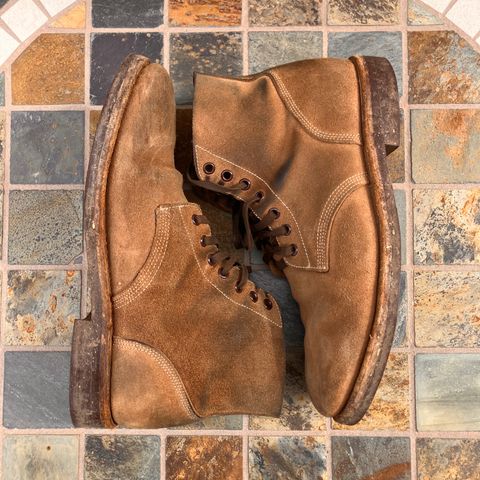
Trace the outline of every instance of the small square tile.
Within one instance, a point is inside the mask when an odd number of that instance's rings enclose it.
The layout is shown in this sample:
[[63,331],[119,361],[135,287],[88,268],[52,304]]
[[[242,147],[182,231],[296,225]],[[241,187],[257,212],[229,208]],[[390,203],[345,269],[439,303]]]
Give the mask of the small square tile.
[[430,9],[426,8],[422,3],[416,0],[408,0],[408,25],[443,25],[443,21]]
[[251,26],[313,26],[321,24],[321,16],[322,2],[315,0],[271,0],[267,2],[263,0],[249,0],[249,21]]
[[329,34],[329,38],[328,53],[329,57],[334,57],[347,58],[353,55],[378,56],[385,57],[390,61],[396,74],[398,87],[400,94],[402,94],[402,37],[400,32],[338,32]]
[[143,55],[151,59],[152,62],[160,63],[162,58],[163,44],[163,35],[160,33],[99,33],[91,35],[91,52],[90,99],[92,104],[97,105],[102,105],[110,88],[112,81],[124,59],[131,53],[135,53]]
[[411,110],[412,158],[413,180],[418,183],[457,183],[480,182],[480,165],[478,161],[480,154],[480,111],[464,109],[452,110]]
[[340,430],[352,429],[355,430],[388,430],[405,431],[409,429],[410,406],[409,393],[409,378],[408,355],[403,353],[395,353],[391,352],[386,369],[378,390],[375,395],[374,399],[366,414],[360,422],[353,426],[340,425],[334,422],[334,428]]
[[480,3],[476,0],[459,0],[446,12],[446,17],[469,36],[474,37],[480,30]]
[[480,478],[480,441],[477,439],[439,439],[419,438],[416,445],[417,453],[417,480],[475,479]]
[[453,31],[417,31],[408,33],[409,96],[409,101],[414,104],[451,103],[480,103],[480,53],[473,49],[468,42]]
[[74,261],[82,252],[82,192],[57,190],[47,191],[18,191],[12,190],[10,194],[9,229],[9,264],[17,264],[30,265],[55,264],[66,265]]
[[71,5],[76,1],[74,0],[40,0],[43,5],[49,14],[49,15],[54,16],[56,15]]
[[313,405],[307,392],[304,376],[304,358],[303,347],[287,348],[286,380],[283,405],[280,418],[261,416],[252,416],[249,420],[249,428],[252,430],[294,430],[298,431],[303,430],[325,430],[326,426],[325,419],[316,409]]
[[92,0],[92,21],[93,27],[100,28],[117,28],[121,27],[148,28],[158,27],[163,21],[163,0]]
[[394,194],[396,205],[399,222],[400,228],[401,252],[401,260],[402,264],[406,264],[406,195],[404,191],[400,190],[394,190]]
[[285,480],[289,479],[306,480],[327,480],[326,453],[325,440],[321,437],[249,437],[249,480],[274,480],[278,479]]
[[169,0],[169,23],[173,26],[239,26],[241,22],[242,8],[242,0],[223,0],[197,1],[193,2],[190,0]]
[[170,64],[170,72],[175,88],[177,104],[191,104],[193,96],[193,71],[211,74],[233,76],[242,74],[242,39],[240,33],[183,33],[171,35],[170,42],[171,53]]
[[5,352],[5,359],[3,414],[3,425],[8,428],[67,428],[72,426],[69,411],[69,384],[70,352]]
[[8,271],[6,324],[4,328],[6,345],[70,345],[74,320],[80,316],[81,275],[79,271]]
[[77,479],[79,441],[77,436],[57,435],[19,435],[11,436],[7,435],[4,439],[3,452],[3,464],[4,480],[28,480],[44,478],[57,479]]
[[195,478],[214,478],[236,480],[242,480],[242,437],[212,436],[171,436],[167,438],[166,453],[166,480],[173,480]]
[[377,479],[407,480],[411,479],[410,470],[410,442],[408,438],[370,437],[332,437],[333,480],[358,480]]
[[75,5],[53,21],[48,25],[52,28],[62,28],[81,29],[85,28],[86,18],[86,7],[85,0],[82,0],[75,4]]
[[417,430],[422,431],[480,431],[480,354],[417,354],[415,360],[416,411],[417,419]]
[[82,184],[84,176],[84,112],[69,111],[45,112],[12,112],[11,126],[12,132],[11,158],[10,165],[10,181],[14,184]]
[[399,0],[368,0],[361,2],[354,0],[330,0],[328,4],[328,23],[331,25],[391,25],[399,23],[399,19],[400,9]]
[[480,234],[480,190],[414,190],[413,201],[414,231],[414,264],[480,264],[480,245],[477,239]]
[[416,272],[414,282],[415,342],[418,347],[480,347],[479,323],[480,319],[480,305],[477,300],[480,296],[480,273],[470,272]]
[[0,74],[0,106],[4,106],[5,104],[5,75],[2,71]]
[[16,39],[15,39],[2,28],[0,28],[0,65],[7,61],[9,57],[10,57],[20,44]]
[[403,183],[405,180],[405,122],[403,113],[403,109],[401,112],[400,125],[400,143],[397,149],[387,157],[387,163],[390,179],[392,183]]
[[256,73],[275,66],[280,65],[299,60],[322,57],[323,40],[323,36],[322,32],[251,32],[249,35],[249,69],[250,73]]
[[31,0],[19,0],[8,8],[1,16],[2,19],[17,37],[23,42],[47,22],[47,17],[37,5]]
[[149,435],[88,435],[86,439],[85,452],[84,480],[138,479],[147,480],[160,480],[160,437]]
[[14,62],[12,66],[12,103],[18,105],[83,104],[85,100],[84,83],[84,60],[85,38],[83,34],[65,34],[49,33],[40,35],[27,48]]
[[407,337],[407,319],[408,299],[407,280],[406,276],[406,272],[401,272],[400,277],[400,289],[398,311],[397,316],[397,320],[395,332],[393,343],[394,348],[402,347],[406,347]]

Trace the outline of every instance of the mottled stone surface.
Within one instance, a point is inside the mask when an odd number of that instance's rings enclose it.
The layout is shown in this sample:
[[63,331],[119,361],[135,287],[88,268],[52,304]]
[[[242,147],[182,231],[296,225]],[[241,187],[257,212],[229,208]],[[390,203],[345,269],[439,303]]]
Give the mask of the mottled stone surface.
[[16,184],[82,184],[84,175],[84,112],[76,111],[46,111],[42,112],[12,112],[11,126],[12,130],[12,139],[10,169],[10,182]]
[[92,26],[98,28],[107,27],[113,28],[128,27],[142,28],[157,27],[163,22],[163,0],[92,0]]
[[163,35],[159,33],[100,33],[91,35],[91,62],[90,85],[90,100],[92,104],[97,105],[103,104],[114,77],[126,56],[131,53],[141,54],[149,58],[154,62],[160,63],[162,58],[163,42]]
[[480,354],[416,354],[415,372],[417,429],[421,431],[480,431]]
[[476,264],[480,262],[480,190],[414,190],[413,202],[414,224],[414,260],[416,264]]
[[124,480],[131,479],[160,480],[160,438],[152,435],[139,436],[133,435],[88,435],[86,439],[85,452],[84,480],[109,480],[113,479]]
[[399,23],[399,15],[400,11],[399,0],[368,0],[361,2],[354,0],[330,0],[328,4],[328,24],[333,25],[390,25]]
[[326,451],[325,440],[321,437],[249,437],[249,480],[327,480],[326,463]]
[[2,71],[0,74],[0,106],[3,106],[5,103],[5,75]]
[[0,111],[0,180],[3,181],[4,177],[4,172],[5,152],[6,130],[6,115],[4,111]]
[[40,34],[14,62],[12,66],[12,100],[14,104],[33,104],[37,105],[52,104],[79,104],[84,103],[84,48],[85,42],[83,34],[50,34]]
[[72,8],[68,9],[65,13],[61,14],[58,18],[50,23],[50,27],[57,28],[65,28],[80,29],[85,27],[86,11],[86,7],[85,0],[82,0],[75,4]]
[[256,416],[252,416],[249,421],[250,429],[255,430],[325,430],[325,418],[321,416],[313,405],[307,392],[304,377],[304,357],[303,348],[297,347],[287,349],[286,380],[283,405],[280,418]]
[[197,0],[193,2],[190,0],[169,0],[169,21],[171,26],[237,26],[241,24],[242,4],[242,0]]
[[79,271],[8,271],[7,300],[7,310],[5,328],[5,344],[10,345],[70,345],[74,321],[80,314],[81,277]]
[[393,430],[404,431],[409,429],[409,378],[408,355],[403,353],[391,353],[381,382],[374,399],[366,414],[360,422],[353,426],[347,426],[338,424],[334,421],[334,429],[375,430]]
[[397,78],[397,82],[400,94],[402,93],[402,38],[400,32],[336,32],[329,34],[328,55],[331,57],[340,57],[347,58],[353,55],[359,55],[380,56],[385,57],[389,60],[393,67]]
[[322,32],[249,32],[249,67],[250,73],[256,73],[271,67],[303,59],[322,57],[322,49],[323,37]]
[[3,480],[36,480],[47,479],[56,480],[77,478],[79,440],[77,436],[69,435],[14,435],[16,436],[5,436],[3,448]]
[[171,480],[201,478],[215,478],[233,480],[242,480],[242,439],[238,437],[199,436],[185,437],[167,437],[166,454],[166,479]]
[[205,419],[188,424],[173,428],[173,429],[186,430],[241,430],[243,425],[243,419],[241,415],[230,415],[226,416],[222,416],[206,417]]
[[333,480],[410,480],[410,443],[408,438],[368,437],[332,437]]
[[480,103],[480,53],[474,50],[469,44],[456,33],[452,31],[418,31],[408,33],[409,81],[409,99],[411,103]]
[[416,445],[417,449],[417,476],[418,480],[475,479],[480,478],[480,441],[472,439],[437,439],[419,438]]
[[31,191],[10,191],[9,229],[9,263],[14,264],[22,264],[26,265],[39,264],[69,264],[82,253],[82,191],[64,191],[60,190],[48,191]]
[[408,25],[442,25],[443,23],[438,16],[426,7],[420,2],[416,0],[408,0]]
[[392,153],[387,157],[387,162],[390,179],[392,183],[401,183],[405,181],[405,124],[404,119],[403,110],[401,111],[400,132],[400,143],[398,148]]
[[68,392],[69,380],[70,352],[5,352],[5,359],[3,414],[3,425],[8,428],[64,428],[71,427]]
[[411,115],[412,147],[412,158],[413,180],[418,183],[453,183],[480,182],[480,163],[478,159],[480,155],[480,111],[464,109],[454,110],[436,110],[412,110]]
[[402,264],[406,264],[406,199],[405,192],[401,190],[394,190],[394,194],[396,205],[399,222],[400,227],[401,255],[401,260]]
[[170,40],[171,55],[170,62],[170,73],[174,84],[177,104],[191,104],[193,95],[193,71],[221,75],[240,75],[242,71],[242,41],[240,33],[185,33],[183,34],[172,34]]
[[266,2],[263,0],[249,0],[249,21],[251,26],[308,26],[321,24],[321,0],[274,0]]
[[408,299],[407,280],[406,276],[406,272],[401,272],[400,277],[400,294],[399,301],[396,327],[395,334],[393,342],[393,347],[402,347],[406,346],[407,338],[407,319]]
[[415,330],[415,340],[417,347],[480,347],[480,304],[478,300],[480,296],[480,273],[468,272],[416,272],[414,286]]

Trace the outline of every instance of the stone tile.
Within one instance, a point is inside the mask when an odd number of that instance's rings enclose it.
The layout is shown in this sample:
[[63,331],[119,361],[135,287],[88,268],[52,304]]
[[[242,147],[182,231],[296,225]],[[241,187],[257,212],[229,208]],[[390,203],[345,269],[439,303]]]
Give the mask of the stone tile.
[[361,55],[380,56],[385,57],[389,60],[393,67],[397,78],[397,82],[400,94],[402,94],[402,38],[400,32],[337,32],[329,34],[329,40],[328,53],[329,57],[340,57],[347,58],[353,55]]
[[239,26],[241,22],[242,4],[242,0],[203,0],[192,2],[189,0],[169,0],[169,23],[173,26]]
[[69,264],[82,253],[82,191],[17,191],[10,191],[9,234],[9,264],[22,264],[27,265],[40,264]]
[[413,201],[414,227],[414,263],[419,264],[480,264],[480,245],[477,239],[480,233],[480,190],[414,190]]
[[322,8],[321,1],[311,0],[274,0],[267,2],[260,0],[249,0],[249,23],[253,26],[312,26],[321,24],[321,10]]
[[410,480],[410,442],[408,438],[368,437],[332,437],[333,480],[358,480],[377,479]]
[[74,320],[80,316],[81,278],[80,271],[8,271],[6,324],[4,328],[6,345],[70,345]]
[[143,55],[150,58],[153,62],[160,63],[162,58],[163,44],[163,35],[160,33],[99,33],[91,35],[91,50],[90,99],[92,104],[97,105],[102,105],[105,99],[114,77],[124,59],[131,53],[135,53]]
[[408,25],[443,25],[443,21],[431,10],[427,8],[420,2],[416,0],[409,0],[408,5]]
[[394,190],[394,195],[396,204],[400,227],[401,243],[401,260],[402,264],[406,264],[406,196],[404,191],[400,190]]
[[192,104],[193,90],[193,71],[221,75],[240,75],[242,71],[242,39],[240,33],[186,33],[171,35],[170,42],[171,53],[170,64],[170,72],[175,88],[177,104]]
[[10,170],[10,181],[14,184],[82,184],[84,176],[84,112],[76,111],[44,111],[42,112],[12,112],[11,124],[12,136]]
[[282,316],[285,342],[287,346],[303,346],[304,332],[304,328],[300,317],[300,313],[298,305],[292,296],[290,288],[287,280],[276,277],[268,270],[258,270],[251,273],[251,278],[258,286],[271,293],[277,302],[280,308]]
[[243,426],[243,417],[240,415],[229,415],[225,416],[221,416],[207,417],[205,419],[188,424],[173,428],[173,429],[184,430],[241,430]]
[[411,104],[422,103],[426,104],[437,103],[462,103],[467,104],[480,102],[480,53],[474,50],[466,41],[453,31],[419,31],[408,33],[409,81],[409,99]]
[[480,273],[470,272],[416,272],[414,286],[415,328],[415,342],[418,347],[480,347],[479,325],[480,321],[480,305],[477,300],[480,296]]
[[0,106],[4,106],[5,104],[5,76],[3,72],[1,73],[0,74]]
[[160,437],[149,435],[88,435],[86,439],[85,452],[85,467],[84,480],[136,479],[149,480],[160,480]]
[[413,180],[418,183],[455,183],[480,182],[480,166],[478,160],[480,153],[480,111],[464,109],[454,110],[412,110],[411,115]]
[[417,419],[417,430],[422,431],[480,431],[480,354],[417,354],[415,360],[416,411]]
[[163,21],[163,0],[92,0],[92,26],[98,28],[114,28],[124,27],[147,28],[158,27]]
[[76,1],[74,0],[40,0],[43,5],[49,14],[50,16],[54,16],[70,6]]
[[409,429],[409,419],[410,415],[409,402],[409,378],[408,355],[403,353],[391,353],[380,386],[370,407],[366,414],[360,422],[353,426],[340,425],[334,422],[334,429],[341,430],[390,430],[405,431]]
[[71,427],[69,408],[69,382],[70,352],[5,352],[4,392],[3,407],[3,425],[8,428],[66,428]]
[[407,320],[408,298],[407,283],[406,272],[401,272],[400,277],[400,294],[395,334],[393,342],[393,347],[402,347],[406,346],[407,338]]
[[401,111],[400,132],[400,144],[398,148],[392,153],[388,156],[387,161],[388,168],[390,179],[392,183],[403,183],[405,180],[405,123],[404,118],[403,111]]
[[0,181],[4,181],[4,173],[5,153],[6,130],[6,116],[5,112],[0,111]]
[[419,438],[416,445],[417,455],[417,476],[418,480],[473,479],[480,478],[480,441],[472,439],[439,439]]
[[16,40],[4,30],[0,27],[0,65],[7,61],[7,60],[16,49],[20,45],[18,41]]
[[242,480],[242,437],[210,436],[171,436],[167,438],[166,451],[166,480],[174,480],[185,478],[219,478],[233,480]]
[[399,19],[400,9],[399,0],[370,0],[359,2],[352,0],[330,0],[328,4],[328,23],[331,25],[390,25],[399,23]]
[[450,9],[445,16],[468,35],[474,37],[480,30],[480,3],[476,0],[458,0]]
[[249,32],[249,69],[250,73],[256,73],[271,67],[303,59],[322,57],[323,36],[322,32]]
[[43,478],[56,479],[77,479],[79,441],[77,436],[69,435],[19,435],[11,436],[7,435],[4,439],[3,452],[3,480],[39,480]]
[[65,34],[49,33],[40,35],[31,44],[14,62],[12,66],[12,102],[17,105],[30,104],[40,105],[55,104],[84,104],[84,34]]
[[304,377],[304,358],[303,347],[287,348],[286,381],[282,411],[280,418],[256,416],[249,417],[249,428],[252,430],[313,430],[325,430],[326,426],[325,422],[325,418],[321,416],[313,405],[307,392]]
[[50,27],[57,28],[64,28],[81,29],[85,27],[86,19],[86,9],[85,0],[81,0],[71,8],[69,9],[55,20],[50,23]]
[[321,437],[249,437],[249,480],[298,480],[327,479],[326,462],[326,449],[325,440]]
[[47,17],[37,5],[31,0],[19,0],[8,8],[1,16],[1,18],[18,38],[23,42],[47,22]]

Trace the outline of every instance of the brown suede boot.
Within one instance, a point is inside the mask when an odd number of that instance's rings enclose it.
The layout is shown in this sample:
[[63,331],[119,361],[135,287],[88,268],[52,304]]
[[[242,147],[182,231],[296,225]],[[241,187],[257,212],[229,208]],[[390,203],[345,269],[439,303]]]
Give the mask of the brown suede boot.
[[193,136],[197,180],[193,183],[222,194],[229,194],[242,203],[245,244],[251,248],[254,239],[264,250],[266,259],[275,270],[283,270],[299,306],[306,331],[305,342],[306,382],[313,402],[321,413],[343,423],[353,424],[361,419],[371,402],[383,373],[395,329],[400,262],[399,229],[392,188],[387,174],[386,157],[399,144],[399,106],[395,76],[387,59],[355,56],[349,60],[335,59],[308,60],[277,67],[256,75],[234,79],[197,74],[193,118]]
[[209,226],[198,205],[187,202],[182,189],[182,175],[174,168],[173,153],[175,141],[175,105],[172,84],[165,69],[141,56],[129,56],[123,65],[113,84],[98,127],[89,167],[85,201],[85,227],[91,312],[87,319],[76,321],[73,339],[70,395],[72,419],[76,426],[155,428],[183,424],[210,415],[243,413],[277,416],[281,409],[285,367],[281,316],[274,300],[248,280],[247,269],[219,251]]

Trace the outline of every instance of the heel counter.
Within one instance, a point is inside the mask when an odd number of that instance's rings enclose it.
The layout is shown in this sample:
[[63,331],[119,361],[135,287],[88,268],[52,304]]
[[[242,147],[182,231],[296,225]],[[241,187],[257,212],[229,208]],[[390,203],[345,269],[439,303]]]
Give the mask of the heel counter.
[[159,428],[189,423],[199,418],[193,410],[182,380],[174,366],[162,353],[142,343],[115,337],[113,346],[112,365],[111,394],[112,414],[116,423],[121,426],[131,428]]

